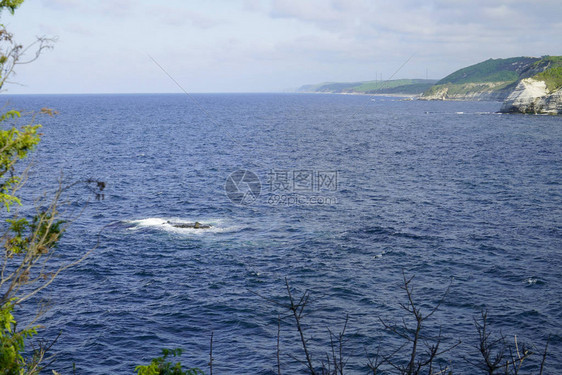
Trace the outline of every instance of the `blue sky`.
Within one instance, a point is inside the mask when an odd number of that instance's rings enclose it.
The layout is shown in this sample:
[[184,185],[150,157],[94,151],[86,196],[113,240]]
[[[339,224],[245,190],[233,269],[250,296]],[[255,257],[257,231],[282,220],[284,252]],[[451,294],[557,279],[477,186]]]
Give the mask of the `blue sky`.
[[55,48],[45,52],[37,62],[18,67],[15,79],[19,84],[6,87],[9,93],[98,93],[179,92],[178,88],[147,55],[153,56],[188,92],[273,92],[296,88],[304,84],[328,81],[356,81],[390,77],[409,57],[414,56],[393,78],[426,78],[440,78],[460,68],[491,58],[521,56],[562,55],[562,6],[560,0],[550,1],[437,0],[431,1],[397,0],[393,1],[359,0],[170,0],[163,2],[135,0],[27,0],[13,17],[7,12],[2,13],[2,21],[21,44],[27,44],[42,35],[59,37]]

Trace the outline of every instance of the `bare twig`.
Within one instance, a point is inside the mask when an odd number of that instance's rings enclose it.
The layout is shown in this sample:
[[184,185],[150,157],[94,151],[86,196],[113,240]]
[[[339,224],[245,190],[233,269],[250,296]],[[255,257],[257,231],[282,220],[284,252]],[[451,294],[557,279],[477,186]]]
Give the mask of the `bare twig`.
[[214,362],[213,353],[213,339],[214,333],[212,330],[211,335],[210,342],[209,361],[208,366],[209,364],[210,371],[210,375],[214,374],[213,373],[213,360]]
[[505,346],[505,338],[500,332],[500,337],[494,341],[490,337],[490,333],[488,330],[488,315],[487,311],[481,311],[481,324],[474,318],[474,323],[478,333],[479,339],[478,346],[478,350],[481,356],[484,361],[483,365],[477,367],[482,367],[484,371],[490,375],[494,374],[499,368],[503,367],[503,361],[505,354],[506,347]]
[[14,70],[17,65],[28,64],[38,59],[41,54],[44,50],[52,49],[57,38],[37,37],[36,41],[25,47],[22,45],[15,42],[11,33],[7,31],[5,27],[0,25],[0,40],[3,46],[0,50],[0,55],[3,57],[0,60],[0,90],[4,85],[6,83],[10,83],[12,82],[8,79],[15,74]]
[[33,354],[31,363],[28,364],[29,366],[27,370],[27,374],[37,374],[41,372],[41,370],[51,365],[55,360],[56,354],[52,354],[47,358],[45,358],[46,355],[51,349],[58,340],[62,334],[62,331],[59,331],[58,335],[52,341],[48,342],[43,341],[39,341],[37,345],[32,342],[31,346]]
[[548,349],[549,344],[551,336],[549,335],[547,339],[543,353],[541,362],[540,367],[539,375],[541,375],[543,374],[544,366],[546,361]]
[[[440,329],[438,337],[431,339],[435,343],[430,343],[422,334],[425,321],[435,314],[449,292],[451,285],[449,285],[439,301],[431,310],[428,314],[424,314],[414,299],[414,289],[412,283],[414,276],[407,278],[403,270],[403,285],[400,287],[406,292],[407,302],[399,304],[402,309],[407,312],[407,315],[413,317],[415,324],[414,328],[409,327],[404,316],[401,325],[391,325],[379,318],[384,327],[404,340],[405,342],[401,347],[389,356],[384,357],[382,362],[379,361],[380,354],[378,352],[375,364],[370,359],[370,368],[375,374],[383,363],[386,363],[400,373],[410,375],[420,373],[424,367],[430,375],[433,371],[433,363],[439,356],[451,350],[459,345],[461,341],[444,349],[440,349],[443,338]],[[399,363],[393,360],[394,355],[410,344],[410,349],[407,363]],[[425,344],[426,350],[425,356],[421,354],[420,344]]]
[[286,287],[290,301],[290,309],[293,314],[297,328],[299,333],[302,346],[306,359],[306,363],[311,375],[315,375],[316,373],[313,366],[312,359],[307,347],[307,343],[301,323],[302,314],[305,307],[309,299],[309,294],[308,290],[304,292],[300,299],[298,303],[296,303],[292,295],[288,280],[285,278]]
[[281,319],[279,313],[278,315],[278,320],[277,339],[276,351],[277,367],[277,371],[278,375],[281,375],[281,371],[280,354],[280,337],[281,323]]
[[[345,334],[349,320],[349,315],[347,313],[343,329],[337,336],[333,334],[331,330],[329,329],[331,353],[332,358],[327,354],[328,363],[333,362],[334,369],[333,374],[337,374],[343,375],[343,369],[347,363],[347,359],[344,359],[343,352],[343,347]],[[332,374],[332,372],[329,367],[328,373]],[[336,339],[337,343],[335,342],[334,339]]]

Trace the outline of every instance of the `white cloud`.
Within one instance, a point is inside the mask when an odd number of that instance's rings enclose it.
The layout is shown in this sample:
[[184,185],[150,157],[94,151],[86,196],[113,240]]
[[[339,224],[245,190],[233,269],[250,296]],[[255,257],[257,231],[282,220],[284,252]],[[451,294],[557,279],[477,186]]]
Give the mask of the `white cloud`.
[[85,7],[85,4],[79,0],[42,0],[41,3],[45,8],[49,8],[60,11],[80,9]]
[[303,1],[287,0],[273,0],[272,3],[270,13],[272,17],[287,18],[296,18],[303,21],[322,22],[334,22],[346,14],[333,7],[333,3],[330,1],[316,0]]
[[[70,24],[69,24],[64,27],[64,31],[71,33],[80,35],[85,36],[94,36],[95,34],[92,29],[88,28],[81,24],[76,23],[72,23]],[[48,33],[51,34],[58,34],[56,33]]]
[[147,10],[149,14],[154,16],[163,24],[170,26],[180,26],[191,25],[203,29],[208,29],[224,23],[225,21],[216,17],[212,17],[200,12],[179,8],[157,6]]
[[[178,77],[187,81],[191,91],[259,91],[285,88],[315,81],[372,79],[376,72],[386,78],[411,55],[416,55],[396,77],[424,77],[426,68],[430,69],[430,77],[440,78],[461,67],[493,57],[528,55],[559,54],[562,49],[562,8],[557,0],[546,0],[536,3],[520,0],[394,0],[390,2],[375,0],[171,0],[161,5],[148,0],[45,0],[35,1],[27,0],[14,16],[6,19],[20,41],[33,40],[34,36],[47,33],[60,36],[60,41],[49,55],[21,71],[30,91],[88,91],[88,84],[94,91],[164,91],[172,89],[145,55],[149,52]],[[50,74],[61,78],[54,84],[42,86]],[[95,79],[84,79],[96,70]]]

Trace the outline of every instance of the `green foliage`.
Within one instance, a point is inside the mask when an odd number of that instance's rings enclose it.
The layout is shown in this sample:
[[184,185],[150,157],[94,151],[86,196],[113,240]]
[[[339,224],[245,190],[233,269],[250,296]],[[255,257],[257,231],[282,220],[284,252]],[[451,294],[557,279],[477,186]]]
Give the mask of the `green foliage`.
[[541,59],[533,64],[536,68],[537,67],[544,64],[548,65],[550,67],[555,67],[562,66],[562,56],[543,56]]
[[[41,370],[40,364],[48,348],[40,345],[30,352],[24,352],[26,341],[37,334],[37,326],[29,326],[23,329],[18,329],[17,320],[13,314],[14,308],[50,284],[63,267],[48,274],[47,262],[63,231],[63,221],[57,219],[58,213],[56,209],[59,196],[58,192],[55,200],[39,211],[29,220],[16,215],[5,219],[5,226],[0,240],[3,251],[0,278],[0,375],[37,375]],[[21,116],[20,111],[10,110],[0,115],[0,211],[4,210],[8,213],[12,204],[21,204],[17,192],[24,182],[27,170],[17,166],[40,142],[39,125],[33,123],[33,119],[28,125],[18,128],[15,123]],[[4,26],[0,24],[0,89],[14,71],[14,67],[18,64],[31,62],[38,57],[42,49],[49,47],[45,39],[38,39],[35,57],[22,62],[21,59],[26,50],[23,46],[14,42],[12,34],[6,31]],[[6,9],[12,13],[24,0],[0,0],[0,12]]]
[[34,364],[28,363],[21,353],[23,352],[25,346],[24,341],[37,333],[37,327],[33,327],[18,331],[16,329],[16,321],[12,314],[13,306],[11,301],[4,304],[0,307],[0,374],[5,375],[10,375],[33,374],[37,373]]
[[52,212],[43,211],[33,217],[33,221],[30,227],[31,230],[37,238],[44,238],[47,242],[55,244],[61,237],[64,230],[63,231],[62,225],[67,222],[64,220],[59,220],[55,218]]
[[507,82],[485,82],[481,83],[450,84],[435,85],[424,92],[424,96],[430,96],[446,92],[447,97],[451,98],[456,97],[468,96],[481,93],[499,91],[507,88],[513,83]]
[[[501,70],[501,71],[490,73],[481,79],[482,82],[512,82],[516,81],[519,77],[518,73],[514,71],[505,70]],[[476,78],[474,81],[478,81]]]
[[[405,79],[397,79],[399,80],[383,81],[372,81],[363,83],[355,88],[354,86],[354,91],[368,93],[375,93],[379,92],[384,93],[390,91],[388,90],[397,89],[408,90],[409,86],[427,85],[429,86],[435,82],[431,80]],[[401,92],[400,90],[397,91]]]
[[524,57],[519,57],[504,59],[491,59],[459,70],[444,78],[424,93],[424,96],[440,96],[444,94],[449,98],[486,92],[497,92],[501,94],[501,89],[505,92],[516,85],[521,79],[531,77],[535,79],[545,81],[548,89],[553,91],[562,87],[562,56],[543,56],[542,58]]
[[[539,73],[532,77],[537,80],[545,81],[547,87],[550,92],[552,92],[562,87],[562,66],[551,68]],[[561,56],[560,61],[562,65],[562,57]]]
[[532,63],[541,60],[537,58],[527,57],[514,57],[516,58],[498,59],[490,59],[480,63],[458,70],[451,74],[440,80],[437,84],[443,84],[452,83],[456,84],[488,82],[514,82],[519,79],[520,73]]
[[[46,254],[56,244],[62,233],[62,221],[56,219],[54,210],[44,210],[36,214],[32,219],[31,223],[25,218],[16,217],[5,219],[8,227],[1,239],[4,250],[0,288],[0,374],[7,375],[37,374],[40,370],[39,363],[44,353],[35,351],[30,357],[24,357],[25,340],[29,339],[37,333],[37,326],[18,331],[16,320],[12,313],[15,305],[21,302],[25,297],[19,293],[23,286],[33,283],[30,279],[30,275],[34,266],[41,257]],[[25,158],[28,154],[38,143],[40,139],[37,131],[41,125],[29,125],[18,129],[14,127],[0,130],[0,209],[4,208],[8,213],[12,203],[20,204],[19,198],[15,195],[22,182],[23,178],[16,173],[15,167],[17,163]],[[20,113],[16,111],[9,111],[0,116],[0,125],[10,120],[20,118]]]
[[33,216],[31,225],[27,219],[23,218],[6,219],[6,222],[10,224],[8,232],[5,236],[4,243],[6,260],[19,256],[23,257],[21,267],[22,272],[19,275],[19,282],[23,283],[27,280],[29,267],[36,260],[47,254],[55,246],[62,236],[64,230],[63,225],[67,222],[63,220],[58,220],[52,211],[41,211]]
[[9,219],[5,220],[10,224],[9,230],[13,234],[8,238],[6,240],[6,250],[7,256],[11,258],[15,254],[20,254],[24,253],[30,240],[25,236],[26,229],[29,227],[29,222],[24,218],[15,219]]
[[173,363],[167,360],[169,356],[176,357],[182,355],[182,349],[177,349],[171,350],[163,348],[161,357],[154,358],[149,365],[141,366],[143,365],[136,366],[135,371],[140,375],[201,375],[205,374],[198,368],[192,368],[184,370],[181,362]]
[[[377,89],[365,91],[366,94],[396,94],[417,95],[424,92],[428,89],[433,86],[434,82],[433,80],[431,83],[411,83],[403,85],[392,87],[384,87]],[[416,81],[415,79],[411,81]]]
[[300,90],[306,92],[321,92],[332,93],[345,92],[352,89],[352,88],[361,84],[361,82],[327,82],[323,83],[311,85],[307,85],[303,86]]
[[[0,128],[0,203],[9,211],[11,203],[19,203],[19,199],[14,194],[21,182],[21,178],[13,173],[15,164],[26,157],[28,153],[37,145],[40,139],[37,131],[42,126],[38,125],[27,125],[19,129],[12,127],[5,130]],[[9,111],[0,116],[0,124],[7,120],[20,117],[20,113],[16,111]]]
[[24,0],[1,0],[0,3],[0,11],[4,9],[7,9],[13,14],[16,8],[17,8],[22,4]]

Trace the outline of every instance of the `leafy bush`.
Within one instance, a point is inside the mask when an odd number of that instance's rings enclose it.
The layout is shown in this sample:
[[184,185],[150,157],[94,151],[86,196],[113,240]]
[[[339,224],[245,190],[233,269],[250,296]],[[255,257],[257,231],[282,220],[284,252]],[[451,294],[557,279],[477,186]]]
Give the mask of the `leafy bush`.
[[6,375],[18,375],[23,373],[26,368],[26,374],[33,374],[32,368],[35,367],[32,363],[36,361],[27,361],[22,355],[24,348],[24,340],[30,338],[37,333],[36,327],[32,327],[21,331],[16,331],[16,321],[12,315],[13,305],[10,303],[5,303],[0,309],[0,373]]
[[170,355],[174,357],[182,355],[182,349],[176,349],[171,350],[167,349],[163,349],[161,357],[154,358],[149,365],[144,365],[136,366],[135,371],[140,375],[201,375],[205,374],[198,368],[192,368],[184,370],[181,362],[173,363],[167,360]]

